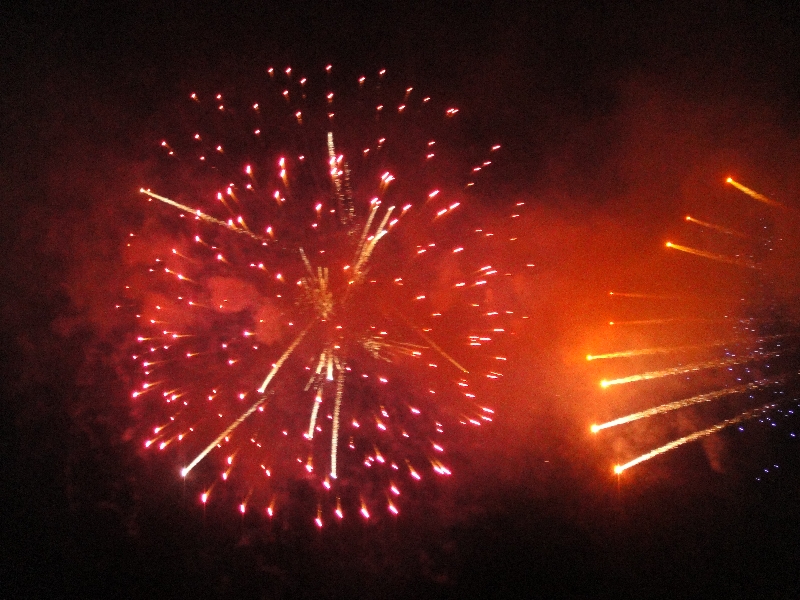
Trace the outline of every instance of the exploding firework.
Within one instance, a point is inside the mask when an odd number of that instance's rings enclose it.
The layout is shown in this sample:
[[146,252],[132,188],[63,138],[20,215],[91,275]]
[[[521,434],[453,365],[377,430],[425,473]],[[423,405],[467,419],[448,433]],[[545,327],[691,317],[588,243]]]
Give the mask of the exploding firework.
[[[685,222],[704,232],[706,237],[699,238],[709,249],[667,242],[664,248],[689,255],[686,260],[706,260],[702,275],[712,285],[698,298],[690,295],[629,292],[610,292],[609,297],[625,315],[659,312],[666,315],[662,318],[612,320],[611,325],[626,325],[627,339],[662,341],[655,347],[611,351],[587,355],[586,360],[601,363],[605,373],[615,374],[598,382],[609,403],[640,404],[639,410],[590,426],[594,435],[623,425],[631,432],[623,445],[635,447],[637,437],[657,439],[665,429],[673,431],[673,439],[639,455],[627,456],[613,468],[616,474],[684,445],[707,437],[750,420],[764,417],[790,400],[783,391],[796,380],[797,328],[782,318],[773,289],[776,276],[768,260],[777,240],[772,223],[775,210],[786,211],[784,206],[728,178],[727,183],[768,207],[752,216],[749,232],[687,216]],[[733,282],[731,298],[714,298],[722,281]],[[659,435],[646,425],[660,418]],[[688,313],[691,305],[700,305],[703,315]],[[623,388],[631,395],[615,397],[611,391]],[[664,420],[677,415],[681,417],[664,425]],[[652,399],[664,400],[653,406]],[[624,343],[625,335],[617,338]]]
[[340,85],[330,66],[315,80],[286,69],[269,69],[258,82],[236,91],[190,91],[166,127],[152,184],[141,190],[147,217],[140,231],[129,234],[130,261],[142,266],[130,285],[141,327],[132,358],[140,377],[132,396],[148,427],[143,446],[172,453],[204,505],[223,481],[243,512],[251,505],[271,516],[289,497],[293,482],[303,481],[316,500],[316,525],[351,514],[366,519],[380,510],[397,516],[406,493],[430,478],[451,476],[449,443],[457,444],[461,431],[492,422],[491,389],[502,376],[506,344],[516,322],[508,279],[516,266],[508,249],[516,237],[488,228],[480,215],[481,179],[501,147],[494,143],[478,144],[463,135],[457,110],[409,87],[394,87],[384,71]]

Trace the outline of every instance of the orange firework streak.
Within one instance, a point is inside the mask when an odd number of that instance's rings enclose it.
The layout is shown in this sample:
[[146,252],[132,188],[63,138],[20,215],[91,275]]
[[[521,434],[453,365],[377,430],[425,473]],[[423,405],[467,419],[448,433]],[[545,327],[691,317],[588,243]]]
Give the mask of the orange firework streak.
[[687,215],[685,218],[686,221],[706,228],[730,235],[742,238],[747,238],[750,237],[741,232],[718,225],[700,220]]
[[644,349],[632,350],[601,354],[587,354],[586,360],[589,361],[605,359],[622,358],[650,355],[665,354],[692,350],[696,350],[721,346],[735,342],[714,342],[709,344],[697,345],[691,345],[671,347],[646,348]]
[[677,296],[664,295],[652,294],[638,293],[616,292],[610,291],[608,296],[617,297],[631,298],[648,299],[662,299],[666,300],[677,299]]
[[669,412],[700,403],[709,402],[727,396],[741,393],[781,383],[783,378],[775,380],[762,380],[729,388],[722,389],[698,395],[668,403],[616,419],[605,423],[592,425],[590,429],[593,434],[601,430],[621,425],[637,420]]
[[767,404],[761,407],[747,411],[733,418],[727,419],[708,428],[704,429],[668,443],[634,459],[624,464],[614,466],[614,473],[618,475],[624,471],[636,465],[681,446],[716,433],[728,427],[757,417],[774,407],[774,404]]
[[608,326],[633,325],[656,325],[672,323],[703,322],[713,323],[716,322],[726,322],[723,320],[719,320],[700,318],[669,318],[665,319],[653,319],[643,320],[621,321],[610,321]]
[[771,206],[781,208],[786,208],[781,203],[774,201],[759,193],[743,185],[728,177],[725,182],[732,185],[736,188],[752,198]]
[[667,248],[671,248],[677,250],[719,262],[736,266],[754,269],[759,269],[760,267],[754,263],[704,251],[672,243],[668,241],[665,245]]
[[761,360],[765,360],[777,356],[781,352],[772,352],[759,355],[751,355],[744,357],[732,357],[721,360],[715,360],[692,364],[681,367],[675,367],[656,371],[652,371],[610,380],[603,380],[599,383],[602,388],[606,388],[615,385],[655,379],[673,375],[677,375],[704,370],[747,363],[752,361]]

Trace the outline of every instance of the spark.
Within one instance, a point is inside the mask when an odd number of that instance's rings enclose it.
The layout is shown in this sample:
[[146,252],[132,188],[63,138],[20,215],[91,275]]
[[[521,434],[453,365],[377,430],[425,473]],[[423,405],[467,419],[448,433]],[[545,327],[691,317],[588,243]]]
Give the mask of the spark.
[[711,401],[728,396],[742,393],[781,383],[782,379],[764,379],[759,381],[737,386],[717,390],[668,403],[629,415],[601,424],[591,426],[591,432],[596,433],[605,429],[625,424],[637,420],[662,414],[697,404]]
[[730,177],[727,177],[726,183],[730,184],[747,195],[756,200],[764,203],[768,205],[780,208],[785,208],[784,205],[776,201],[772,200],[761,194],[737,182]]
[[770,352],[772,353],[751,354],[744,357],[737,357],[735,356],[724,359],[717,359],[699,363],[695,363],[683,366],[637,374],[625,377],[609,380],[603,380],[599,383],[602,388],[606,388],[615,385],[655,379],[698,371],[748,363],[753,361],[766,360],[779,354],[779,352]]
[[[389,171],[380,151],[391,143],[376,134],[377,143],[355,141],[359,165],[364,145],[370,145],[374,196],[371,202],[354,194],[348,157],[352,148],[343,149],[330,127],[333,107],[346,104],[347,94],[326,88],[320,116],[312,112],[290,69],[267,69],[268,76],[280,82],[274,95],[292,128],[302,126],[319,149],[320,162],[285,152],[259,157],[246,144],[264,145],[272,128],[269,98],[242,99],[214,97],[201,119],[213,121],[193,126],[185,145],[171,138],[158,151],[180,157],[183,165],[193,158],[208,174],[205,180],[190,167],[173,180],[196,178],[188,188],[199,200],[182,201],[188,193],[140,190],[149,200],[176,208],[183,223],[192,220],[192,229],[180,233],[195,244],[169,255],[181,268],[157,259],[146,267],[158,279],[144,295],[177,293],[178,299],[161,301],[141,318],[147,330],[134,359],[139,377],[132,396],[157,396],[168,414],[159,416],[159,432],[148,429],[147,447],[165,448],[189,435],[190,453],[180,472],[185,479],[217,447],[222,468],[213,472],[231,485],[242,485],[234,473],[257,464],[258,482],[277,473],[274,459],[299,465],[296,473],[316,486],[319,526],[335,496],[337,517],[343,516],[335,491],[352,482],[350,469],[343,478],[344,460],[353,457],[371,469],[369,477],[382,477],[406,463],[410,480],[422,479],[412,464],[422,464],[432,450],[445,458],[442,424],[423,417],[436,413],[477,425],[492,419],[477,408],[484,379],[467,382],[462,376],[498,378],[497,361],[507,361],[498,335],[511,336],[514,310],[467,309],[480,343],[492,346],[492,352],[469,354],[470,363],[448,348],[448,314],[434,312],[429,265],[456,248],[457,258],[473,276],[457,294],[462,307],[470,306],[472,287],[490,295],[499,268],[488,266],[472,271],[466,263],[477,255],[490,256],[482,247],[465,251],[449,225],[433,225],[438,216],[470,207],[466,192],[425,184],[396,205],[386,201],[399,181],[412,181],[397,160]],[[451,239],[439,246],[431,239],[418,247],[425,253],[415,273],[397,279],[386,271],[399,261],[386,259],[381,241],[404,220],[413,218],[415,229],[428,224],[435,235],[444,230]],[[379,97],[383,118],[411,119],[415,103],[436,103],[406,87],[403,100]],[[437,398],[435,403],[401,394],[396,382],[407,365],[426,370],[430,378],[418,392]],[[349,401],[351,378],[363,379],[383,389],[380,407]],[[279,381],[289,387],[300,369],[304,394],[300,402],[277,402]],[[402,319],[385,314],[372,291],[389,282],[398,302],[391,307]],[[392,372],[351,373],[365,353],[382,363],[396,363]],[[252,123],[226,133],[236,113],[258,117],[259,129]],[[303,423],[274,423],[270,417],[295,415],[294,403],[302,407]],[[420,164],[433,154],[430,140],[408,164]],[[459,112],[442,106],[429,113],[443,119]],[[376,504],[364,496],[360,509],[365,519]],[[153,371],[179,378],[179,386],[151,376]],[[386,445],[395,436],[409,439],[410,448]],[[253,241],[270,255],[254,256],[245,245]],[[448,150],[447,143],[437,143],[435,165]],[[431,463],[438,474],[449,475],[450,470],[437,460]],[[265,364],[259,358],[265,350],[280,356]],[[382,485],[398,496],[396,484],[383,479]],[[450,408],[452,400],[468,402],[469,408]],[[288,443],[291,455],[273,451]],[[178,361],[188,361],[183,371],[170,363]],[[323,431],[331,446],[319,447]],[[221,229],[219,236],[204,229],[210,225]],[[397,506],[389,500],[388,512],[398,514]],[[266,512],[273,516],[274,494]],[[477,161],[481,168],[488,168],[492,161]],[[195,93],[187,101],[202,103]],[[322,122],[325,130],[309,131]],[[336,117],[340,128],[347,117]],[[454,162],[440,161],[438,169]],[[401,412],[415,423],[397,417]],[[236,276],[244,265],[248,273]],[[451,366],[460,373],[453,379]]]
[[729,235],[742,238],[747,238],[750,237],[741,232],[718,225],[711,223],[699,220],[688,215],[684,218],[688,222]]
[[752,262],[727,256],[704,251],[673,243],[668,241],[665,245],[666,248],[669,248],[715,261],[736,266],[754,269],[759,269],[759,266]]
[[727,419],[707,428],[693,433],[668,443],[636,458],[624,464],[614,466],[614,473],[618,475],[630,468],[683,445],[698,440],[716,433],[730,426],[738,424],[757,417],[774,407],[774,404],[767,404],[758,408],[746,411],[732,418]]
[[[191,470],[215,447],[251,415],[266,401],[267,397],[265,395],[255,403],[218,436],[186,467],[181,472],[182,476],[186,477]],[[258,391],[263,394],[271,380],[311,327],[310,325],[298,335],[275,364]]]
[[732,342],[713,342],[713,343],[698,345],[690,345],[671,347],[660,347],[623,351],[601,354],[587,354],[586,360],[591,361],[605,359],[624,358],[663,354],[668,354],[724,346]]
[[619,292],[609,291],[609,296],[616,297],[632,298],[647,299],[662,299],[666,300],[671,299],[677,299],[677,296],[655,294],[637,293]]

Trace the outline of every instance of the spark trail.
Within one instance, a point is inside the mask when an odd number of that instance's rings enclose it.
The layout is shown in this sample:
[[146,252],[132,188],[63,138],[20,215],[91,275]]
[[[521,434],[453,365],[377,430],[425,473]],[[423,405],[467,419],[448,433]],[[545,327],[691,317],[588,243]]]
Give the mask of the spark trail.
[[212,224],[226,228],[236,233],[243,234],[261,242],[267,243],[269,240],[250,231],[244,228],[235,227],[232,220],[227,222],[213,217],[204,213],[198,209],[193,209],[163,196],[161,196],[141,187],[140,192],[150,197],[180,210],[197,218]]
[[591,425],[591,432],[596,433],[602,430],[632,422],[641,419],[663,414],[686,407],[719,399],[727,396],[734,395],[782,383],[783,379],[764,379],[755,382],[723,389],[717,390],[668,403],[612,420],[602,424]]
[[[265,395],[255,403],[246,411],[232,423],[199,454],[180,472],[184,477],[215,447],[226,437],[228,436],[251,415],[266,401],[267,397]],[[281,367],[285,361],[303,339],[310,328],[310,325],[294,340],[275,364],[258,391],[263,394],[272,379]]]
[[690,345],[670,347],[661,347],[640,349],[600,354],[588,354],[585,360],[590,361],[606,359],[625,358],[629,358],[641,356],[647,356],[663,354],[670,354],[717,347],[728,345],[734,342],[713,342],[713,343],[698,345]]
[[[328,509],[340,520],[347,512],[374,520],[378,504],[393,517],[400,513],[399,489],[425,479],[425,470],[448,477],[446,448],[451,427],[477,427],[492,420],[488,401],[517,318],[507,294],[496,293],[504,275],[530,262],[507,251],[519,225],[493,223],[495,233],[483,227],[469,209],[486,190],[480,180],[499,144],[474,152],[459,142],[459,110],[406,87],[399,94],[382,70],[375,78],[360,77],[355,91],[333,93],[330,65],[317,83],[291,70],[267,69],[266,82],[226,96],[208,91],[191,93],[179,117],[164,122],[166,136],[158,145],[163,155],[148,184],[140,190],[150,201],[143,231],[129,234],[127,261],[136,266],[125,292],[142,329],[131,357],[138,374],[131,398],[148,424],[144,447],[163,450],[181,445],[180,456],[194,457],[179,472],[199,478],[221,467],[220,475],[240,498],[239,509],[262,502],[271,518],[288,496],[286,481],[300,478],[317,497],[319,525]],[[204,487],[200,502],[210,502],[213,485]],[[466,165],[462,184],[449,172]],[[278,356],[265,377],[264,366]]]
[[775,403],[764,405],[758,408],[746,411],[734,417],[727,419],[707,428],[668,443],[636,458],[624,464],[614,466],[614,473],[618,475],[630,468],[681,446],[714,434],[726,428],[746,421],[757,417],[774,408]]
[[609,321],[609,326],[629,326],[652,325],[658,325],[676,323],[681,323],[698,322],[705,323],[724,322],[724,321],[716,319],[681,317],[675,318],[653,319],[621,321]]
[[745,186],[729,177],[726,179],[726,183],[732,185],[739,190],[750,197],[758,201],[773,207],[780,208],[785,208],[784,205],[765,196]]
[[754,353],[744,357],[731,357],[724,359],[718,359],[672,368],[642,373],[625,377],[608,380],[604,379],[600,383],[601,388],[607,388],[611,386],[635,382],[662,378],[669,376],[678,375],[710,369],[719,368],[764,360],[780,355],[780,352],[772,352],[768,353]]
[[673,243],[668,241],[665,245],[666,247],[697,256],[718,262],[745,268],[756,269],[761,269],[756,263],[709,252],[685,246]]
[[609,291],[609,296],[625,298],[648,299],[671,300],[680,299],[676,296],[656,294],[639,293],[623,292],[619,292]]
[[[725,343],[649,348],[586,356],[588,360],[624,358],[628,359],[687,350],[734,345],[737,349],[734,356],[729,351],[715,359],[600,381],[601,388],[627,383],[652,380],[704,370],[725,369],[719,372],[679,380],[668,387],[661,384],[659,394],[670,394],[670,388],[683,385],[689,390],[680,398],[588,427],[593,434],[644,419],[665,415],[694,406],[716,402],[714,410],[698,410],[697,417],[702,418],[730,406],[718,401],[738,396],[735,405],[747,402],[752,405],[770,394],[766,389],[772,387],[789,387],[796,382],[797,372],[786,370],[793,365],[797,350],[796,341],[785,345],[776,340],[796,337],[796,328],[782,317],[773,297],[763,292],[776,284],[768,279],[777,275],[766,270],[772,268],[763,250],[774,250],[776,241],[783,241],[775,229],[774,216],[761,209],[750,207],[747,219],[758,219],[760,226],[750,234],[742,233],[742,227],[726,226],[685,216],[685,222],[748,241],[748,246],[739,252],[745,257],[761,257],[754,261],[737,256],[728,256],[668,242],[666,248],[694,255],[708,260],[705,292],[692,296],[702,302],[714,296],[719,278],[727,278],[732,285],[740,281],[745,286],[726,297],[725,318],[707,322],[728,323],[733,330],[735,339]],[[707,427],[705,423],[698,431],[662,445],[628,462],[613,467],[616,474],[687,443],[712,435],[728,427],[766,413],[779,405],[772,403],[751,409]],[[728,177],[727,183],[762,204],[774,208],[787,208]],[[732,278],[730,272],[714,273],[711,262],[731,265],[757,271],[742,277]],[[627,324],[652,324],[702,321],[672,317],[667,319],[630,320]],[[702,281],[692,281],[691,287],[703,290]],[[760,377],[761,372],[774,373],[767,378]],[[712,381],[717,389],[706,391]],[[784,395],[784,391],[778,388],[773,394]],[[688,327],[685,334],[698,335]],[[670,331],[670,339],[681,331]],[[768,361],[762,366],[749,363]],[[642,430],[633,428],[632,435]]]
[[742,238],[746,238],[750,237],[741,232],[715,224],[696,219],[688,215],[685,218],[686,221],[697,225],[703,227],[729,235]]

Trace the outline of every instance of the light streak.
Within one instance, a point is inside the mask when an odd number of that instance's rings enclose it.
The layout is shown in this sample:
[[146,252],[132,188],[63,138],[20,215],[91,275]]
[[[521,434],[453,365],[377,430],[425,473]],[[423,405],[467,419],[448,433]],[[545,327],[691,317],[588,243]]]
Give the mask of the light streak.
[[752,262],[741,259],[726,256],[688,247],[667,241],[665,245],[666,247],[715,261],[736,266],[754,269],[760,269],[759,266]]
[[781,383],[783,379],[764,379],[758,381],[697,395],[665,404],[632,414],[601,424],[592,425],[590,429],[594,433],[609,428],[629,423],[640,419],[647,418],[687,407],[696,404],[708,402],[728,396],[742,393]]
[[726,359],[719,359],[677,367],[638,374],[610,380],[603,380],[599,383],[602,388],[606,388],[615,385],[655,379],[705,370],[735,365],[743,364],[756,361],[765,360],[780,354],[779,352],[773,352],[761,354],[753,354],[743,357],[730,357]]
[[618,475],[630,468],[683,445],[703,438],[716,433],[728,427],[757,417],[775,406],[772,404],[767,404],[758,408],[746,411],[734,417],[722,421],[712,426],[675,440],[655,449],[628,462],[614,467],[614,473]]
[[263,394],[272,379],[281,367],[285,361],[305,336],[307,333],[315,323],[312,323],[303,330],[295,339],[274,365],[262,384],[258,389],[259,393]]
[[677,296],[655,294],[637,293],[619,292],[609,291],[609,296],[616,297],[630,298],[647,299],[677,299]]
[[394,311],[398,316],[405,321],[408,326],[413,328],[416,333],[433,349],[449,362],[462,372],[468,375],[469,371],[464,367],[440,347],[429,337],[425,331],[418,327],[414,327],[403,314],[398,311]]
[[675,323],[700,322],[714,323],[715,322],[726,322],[723,320],[718,320],[702,318],[667,318],[663,319],[651,319],[641,320],[619,321],[610,321],[609,326],[627,326],[650,325],[657,325]]
[[333,418],[333,425],[331,439],[331,470],[330,474],[332,479],[337,479],[337,458],[338,446],[339,424],[341,404],[344,388],[344,378],[345,368],[340,368],[337,380],[337,385]]
[[[181,472],[182,476],[186,477],[191,470],[215,447],[241,424],[245,420],[251,415],[266,401],[267,397],[265,395],[255,403],[218,436],[186,467]],[[259,389],[259,393],[263,394],[271,380],[278,371],[284,362],[300,342],[312,326],[308,326],[305,330],[303,330],[291,344],[275,364],[262,385]]]
[[732,185],[736,188],[752,198],[768,205],[780,208],[785,208],[784,205],[776,201],[772,200],[761,194],[743,185],[728,177],[725,182]]
[[320,405],[322,401],[322,389],[321,387],[317,389],[312,409],[312,412],[310,420],[309,427],[307,434],[308,440],[313,439],[316,422],[319,409]]
[[256,240],[263,242],[268,242],[269,240],[257,235],[246,229],[241,229],[234,226],[229,222],[223,221],[210,216],[197,209],[193,209],[189,207],[176,202],[168,198],[161,196],[143,188],[140,188],[140,192],[152,198],[179,209],[184,212],[200,219],[217,225],[238,233],[244,234]]
[[624,358],[663,354],[668,354],[717,347],[730,344],[733,342],[715,342],[713,343],[698,345],[690,345],[671,347],[661,347],[640,349],[600,354],[587,354],[586,360],[591,361],[605,359]]
[[435,350],[443,357],[466,375],[470,372],[442,349],[424,332],[421,329],[417,328],[415,330],[417,334],[431,346]]
[[734,236],[742,238],[748,238],[748,236],[741,232],[718,225],[696,219],[688,215],[685,218],[686,221],[697,225],[723,233]]

